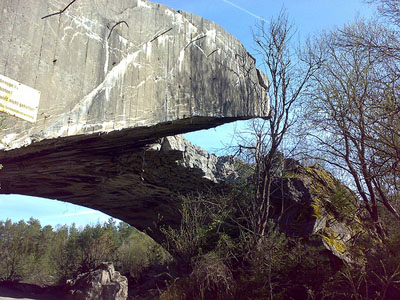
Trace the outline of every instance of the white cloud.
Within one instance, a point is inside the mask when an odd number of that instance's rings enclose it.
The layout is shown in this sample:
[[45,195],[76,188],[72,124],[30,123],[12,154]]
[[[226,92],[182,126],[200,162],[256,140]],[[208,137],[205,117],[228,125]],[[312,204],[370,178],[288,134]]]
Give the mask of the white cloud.
[[73,213],[64,213],[60,215],[56,215],[50,216],[42,217],[39,219],[45,220],[58,218],[57,219],[68,217],[74,217],[86,215],[102,214],[101,212],[94,210],[89,209],[89,210],[78,211]]
[[246,9],[241,7],[236,4],[231,2],[232,1],[225,0],[221,0],[224,2],[244,12],[249,15],[266,22],[268,22],[268,21],[261,17],[251,12]]
[[64,214],[59,217],[70,217],[82,215],[95,214],[100,213],[100,212],[93,210],[84,210],[86,211],[81,211],[73,213],[65,214]]

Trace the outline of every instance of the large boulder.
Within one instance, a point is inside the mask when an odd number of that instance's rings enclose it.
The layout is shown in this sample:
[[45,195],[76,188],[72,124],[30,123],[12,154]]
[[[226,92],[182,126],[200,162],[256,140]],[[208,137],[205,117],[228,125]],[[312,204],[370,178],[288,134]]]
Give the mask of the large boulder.
[[329,172],[317,164],[310,166],[304,166],[292,159],[282,159],[281,164],[282,168],[280,176],[274,182],[272,189],[272,214],[275,221],[279,224],[279,228],[289,236],[302,237],[307,239],[312,236],[317,237],[322,244],[336,256],[346,261],[352,261],[350,250],[352,243],[352,238],[358,234],[362,229],[356,213],[357,205],[357,198],[351,191]]
[[112,263],[103,263],[95,269],[87,273],[81,274],[74,280],[70,281],[68,294],[65,299],[68,300],[126,300],[128,296],[128,281],[126,277],[119,274],[119,272],[115,271],[114,267]]

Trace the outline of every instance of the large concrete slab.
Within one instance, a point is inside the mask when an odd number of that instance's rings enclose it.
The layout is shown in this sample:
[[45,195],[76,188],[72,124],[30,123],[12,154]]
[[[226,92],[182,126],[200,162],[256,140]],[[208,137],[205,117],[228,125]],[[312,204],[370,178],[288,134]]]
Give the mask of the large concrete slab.
[[[0,74],[22,83],[39,91],[41,95],[37,122],[33,124],[11,117],[7,118],[0,136],[0,149],[10,150],[29,145],[34,142],[56,138],[107,132],[181,122],[182,126],[176,125],[176,131],[185,131],[214,126],[223,122],[254,117],[268,116],[269,108],[264,88],[268,80],[255,68],[255,61],[238,40],[214,23],[193,14],[174,10],[162,5],[143,0],[37,0],[33,1],[17,0],[3,0],[0,7],[0,25],[1,30],[0,49]],[[195,119],[201,124],[191,129],[184,120],[189,120],[193,123]],[[48,14],[61,11],[68,7],[63,13],[44,18]],[[200,120],[204,116],[206,122]]]
[[[256,69],[255,61],[239,41],[216,24],[186,12],[175,11],[168,7],[143,0],[34,0],[1,0],[0,5],[0,74],[41,92],[37,120],[33,123],[6,115],[0,134],[0,164],[4,165],[0,172],[1,193],[17,193],[58,199],[94,208],[124,220],[142,229],[151,228],[161,214],[167,223],[179,223],[176,194],[189,193],[214,184],[190,164],[184,166],[175,161],[182,159],[182,151],[169,151],[149,150],[149,145],[166,136],[219,125],[228,122],[256,117],[268,117],[269,103],[266,97],[267,79]],[[3,93],[0,103],[13,98]]]

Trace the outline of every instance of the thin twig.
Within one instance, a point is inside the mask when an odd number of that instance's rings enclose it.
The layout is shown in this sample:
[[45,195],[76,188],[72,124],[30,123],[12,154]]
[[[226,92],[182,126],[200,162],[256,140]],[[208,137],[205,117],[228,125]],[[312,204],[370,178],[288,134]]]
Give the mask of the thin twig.
[[109,36],[108,34],[108,39],[109,39],[114,28],[120,24],[123,23],[129,28],[129,26],[126,21],[120,21],[118,22],[114,25],[113,26],[110,31]]
[[43,19],[53,16],[58,15],[63,13],[75,2],[77,1],[75,0],[72,1],[62,10],[58,12],[47,15],[41,18],[42,19]]

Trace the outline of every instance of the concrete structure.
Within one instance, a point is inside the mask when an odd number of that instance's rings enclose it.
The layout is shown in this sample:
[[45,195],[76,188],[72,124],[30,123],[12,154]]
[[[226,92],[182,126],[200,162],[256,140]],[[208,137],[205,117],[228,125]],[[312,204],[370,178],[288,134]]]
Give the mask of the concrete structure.
[[[10,116],[5,117],[0,135],[0,163],[4,166],[0,173],[1,193],[17,193],[54,198],[95,208],[133,223],[128,204],[138,201],[135,207],[146,206],[157,215],[156,203],[140,203],[128,178],[119,180],[127,174],[141,174],[142,164],[135,161],[137,157],[142,157],[147,146],[162,137],[215,126],[236,120],[269,116],[269,105],[265,90],[269,81],[256,68],[254,59],[236,39],[217,25],[198,16],[144,0],[45,0],[25,1],[3,0],[0,4],[0,74],[41,92],[36,122],[32,123]],[[15,96],[0,90],[0,106]],[[108,205],[113,201],[119,205]],[[155,155],[154,160],[162,159]]]

